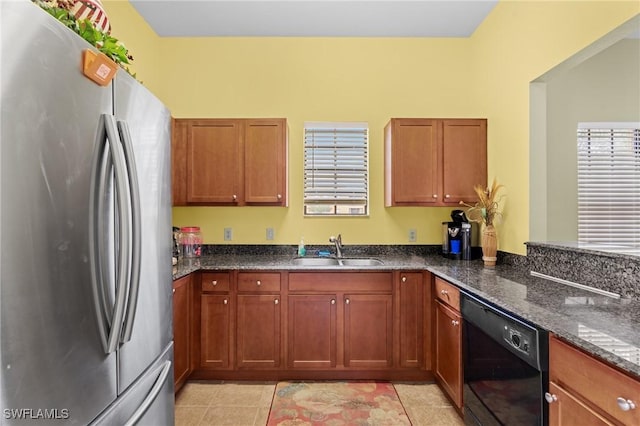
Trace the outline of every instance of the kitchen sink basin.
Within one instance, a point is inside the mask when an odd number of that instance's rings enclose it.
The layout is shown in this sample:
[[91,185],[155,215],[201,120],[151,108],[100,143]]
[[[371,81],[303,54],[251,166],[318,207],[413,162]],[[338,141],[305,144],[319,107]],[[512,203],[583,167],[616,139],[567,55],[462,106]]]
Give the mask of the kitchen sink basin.
[[373,258],[343,258],[338,260],[342,265],[347,266],[372,266],[383,265],[383,262],[381,260]]
[[339,264],[337,258],[317,257],[297,257],[292,260],[292,264],[302,266],[338,266]]
[[345,258],[311,257],[297,257],[292,260],[292,264],[300,266],[377,266],[384,264],[381,260],[373,258]]

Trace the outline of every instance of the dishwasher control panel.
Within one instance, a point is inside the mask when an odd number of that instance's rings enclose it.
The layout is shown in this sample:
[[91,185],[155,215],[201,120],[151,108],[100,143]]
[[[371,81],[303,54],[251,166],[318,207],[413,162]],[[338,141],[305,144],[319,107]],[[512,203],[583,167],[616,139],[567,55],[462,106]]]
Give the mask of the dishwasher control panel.
[[531,336],[521,330],[519,330],[511,325],[505,324],[503,330],[503,338],[506,343],[517,350],[528,355],[531,347]]

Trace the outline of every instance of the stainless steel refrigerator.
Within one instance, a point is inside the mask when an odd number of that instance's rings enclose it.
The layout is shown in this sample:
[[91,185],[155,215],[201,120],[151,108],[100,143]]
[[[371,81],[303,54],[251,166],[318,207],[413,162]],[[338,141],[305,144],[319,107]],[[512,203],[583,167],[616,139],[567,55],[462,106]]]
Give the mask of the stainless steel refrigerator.
[[47,424],[161,425],[174,423],[171,271],[170,114],[157,98],[122,69],[108,86],[101,87],[81,74],[82,51],[91,46],[29,0],[0,1],[0,74],[1,78],[0,119],[0,279],[0,425]]

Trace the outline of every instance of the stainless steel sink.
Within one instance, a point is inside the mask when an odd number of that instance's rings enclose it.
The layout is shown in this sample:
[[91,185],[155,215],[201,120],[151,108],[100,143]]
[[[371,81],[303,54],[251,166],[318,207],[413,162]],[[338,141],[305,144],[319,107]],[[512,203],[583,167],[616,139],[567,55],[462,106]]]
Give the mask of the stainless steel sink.
[[337,258],[317,257],[297,257],[292,260],[292,264],[302,266],[338,266],[339,264]]
[[383,265],[383,262],[381,260],[373,258],[343,258],[338,260],[342,265],[347,266],[374,266]]
[[293,259],[291,264],[301,266],[373,266],[384,265],[381,260],[373,258],[338,258],[316,257],[297,257]]

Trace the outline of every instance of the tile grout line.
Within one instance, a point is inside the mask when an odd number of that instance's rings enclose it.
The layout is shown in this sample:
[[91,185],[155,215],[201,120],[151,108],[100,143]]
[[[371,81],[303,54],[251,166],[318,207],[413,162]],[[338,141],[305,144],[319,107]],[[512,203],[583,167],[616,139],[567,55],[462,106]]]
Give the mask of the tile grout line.
[[392,382],[390,382],[398,400],[400,403],[408,420],[410,425],[413,426],[413,423],[408,411],[398,392],[396,388],[396,385]]

